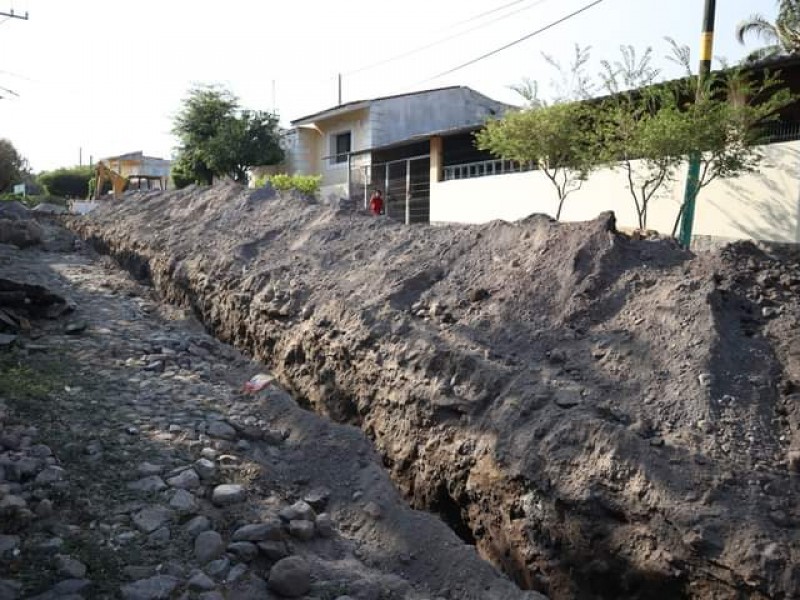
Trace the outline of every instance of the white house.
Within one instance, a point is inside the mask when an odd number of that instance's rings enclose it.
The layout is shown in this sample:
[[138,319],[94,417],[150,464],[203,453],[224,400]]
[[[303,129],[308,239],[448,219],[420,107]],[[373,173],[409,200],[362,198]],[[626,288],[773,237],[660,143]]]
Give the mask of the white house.
[[370,164],[370,149],[385,147],[413,137],[450,129],[481,124],[487,119],[501,115],[510,107],[465,86],[453,86],[345,103],[292,121],[293,130],[286,138],[287,168],[295,173],[322,175],[321,196],[349,197],[350,191],[351,157],[358,156],[360,169]]

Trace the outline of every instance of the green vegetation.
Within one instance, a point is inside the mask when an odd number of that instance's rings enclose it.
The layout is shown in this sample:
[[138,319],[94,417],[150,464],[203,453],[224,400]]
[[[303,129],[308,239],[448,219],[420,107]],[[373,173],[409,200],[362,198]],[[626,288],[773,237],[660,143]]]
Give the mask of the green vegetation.
[[89,166],[61,168],[51,171],[41,173],[37,178],[39,183],[45,187],[49,194],[69,198],[88,198],[91,184],[93,185],[95,176],[94,169]]
[[173,181],[179,189],[191,183],[212,184],[215,177],[228,177],[240,183],[247,183],[247,169],[252,166],[273,165],[282,161],[284,155],[280,145],[280,135],[277,115],[265,112],[244,110],[239,105],[238,99],[228,90],[206,85],[192,88],[174,122],[173,133],[179,138],[180,143],[172,172]]
[[[754,170],[763,158],[757,146],[763,139],[763,126],[778,117],[780,110],[796,99],[776,75],[765,72],[756,73],[741,69],[724,69],[707,78],[699,91],[697,78],[690,76],[678,81],[655,84],[659,71],[651,66],[652,51],[649,47],[639,59],[632,47],[622,47],[622,59],[614,62],[602,61],[601,87],[608,94],[604,99],[583,100],[590,91],[598,89],[585,74],[589,51],[576,47],[575,59],[570,66],[572,74],[565,77],[559,64],[551,59],[550,63],[562,72],[562,82],[572,82],[572,88],[561,86],[552,105],[538,98],[538,83],[529,79],[513,88],[525,98],[527,109],[507,113],[501,120],[488,122],[476,136],[476,146],[504,159],[534,163],[555,186],[558,196],[556,219],[560,219],[565,196],[579,189],[591,172],[602,167],[621,169],[625,173],[641,229],[646,229],[649,204],[663,186],[675,178],[678,168],[696,152],[702,153],[698,192],[717,179],[733,178]],[[669,59],[689,70],[689,50],[669,39],[672,55]]]
[[0,139],[0,193],[11,191],[13,185],[22,182],[25,177],[29,172],[28,164],[25,158],[21,155],[10,141],[6,139]]
[[744,44],[747,37],[752,35],[763,40],[766,45],[754,51],[746,58],[746,62],[752,62],[778,55],[786,55],[800,53],[800,0],[779,0],[779,11],[774,24],[761,15],[755,14],[737,25],[736,36],[740,43]]
[[263,187],[268,183],[275,189],[279,191],[288,191],[293,190],[309,196],[315,196],[319,190],[322,177],[317,175],[302,175],[274,174],[276,175],[260,177],[256,180],[255,185],[258,188]]

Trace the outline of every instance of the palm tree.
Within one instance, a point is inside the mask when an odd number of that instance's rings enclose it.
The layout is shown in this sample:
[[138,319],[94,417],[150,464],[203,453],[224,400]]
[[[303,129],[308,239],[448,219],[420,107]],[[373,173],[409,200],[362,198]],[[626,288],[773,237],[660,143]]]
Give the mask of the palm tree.
[[746,61],[751,62],[778,55],[784,55],[800,53],[800,0],[779,0],[779,13],[774,23],[769,22],[764,16],[755,14],[737,25],[736,36],[740,43],[744,44],[746,37],[753,35],[767,43],[765,46],[754,51],[747,57]]

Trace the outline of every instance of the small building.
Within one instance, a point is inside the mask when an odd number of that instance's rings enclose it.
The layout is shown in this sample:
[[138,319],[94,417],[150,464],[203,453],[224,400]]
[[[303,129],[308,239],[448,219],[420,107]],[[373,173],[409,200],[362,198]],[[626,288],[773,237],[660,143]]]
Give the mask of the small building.
[[[407,180],[428,182],[430,168],[426,148],[419,156],[410,156],[407,146],[400,153],[391,151],[392,145],[419,136],[425,136],[441,130],[479,125],[489,118],[497,118],[511,107],[464,86],[453,86],[345,103],[292,121],[293,130],[285,136],[288,168],[298,174],[322,174],[321,193],[323,197],[354,197],[360,200],[370,186],[385,190],[389,211],[396,200],[391,183],[402,181],[405,194]],[[427,204],[420,188],[417,201],[420,205]]]
[[142,150],[117,156],[103,158],[99,160],[117,173],[129,180],[129,189],[167,189],[170,175],[171,161],[163,158],[145,156]]

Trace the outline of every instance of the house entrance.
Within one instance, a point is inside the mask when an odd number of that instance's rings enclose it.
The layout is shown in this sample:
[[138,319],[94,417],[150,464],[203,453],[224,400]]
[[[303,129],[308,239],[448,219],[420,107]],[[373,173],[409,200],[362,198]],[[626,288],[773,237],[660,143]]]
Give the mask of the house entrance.
[[428,223],[430,219],[430,155],[421,155],[413,157],[371,164],[364,164],[368,158],[362,159],[364,163],[351,159],[350,188],[350,198],[366,209],[372,192],[377,188],[383,192],[387,217],[407,223]]

